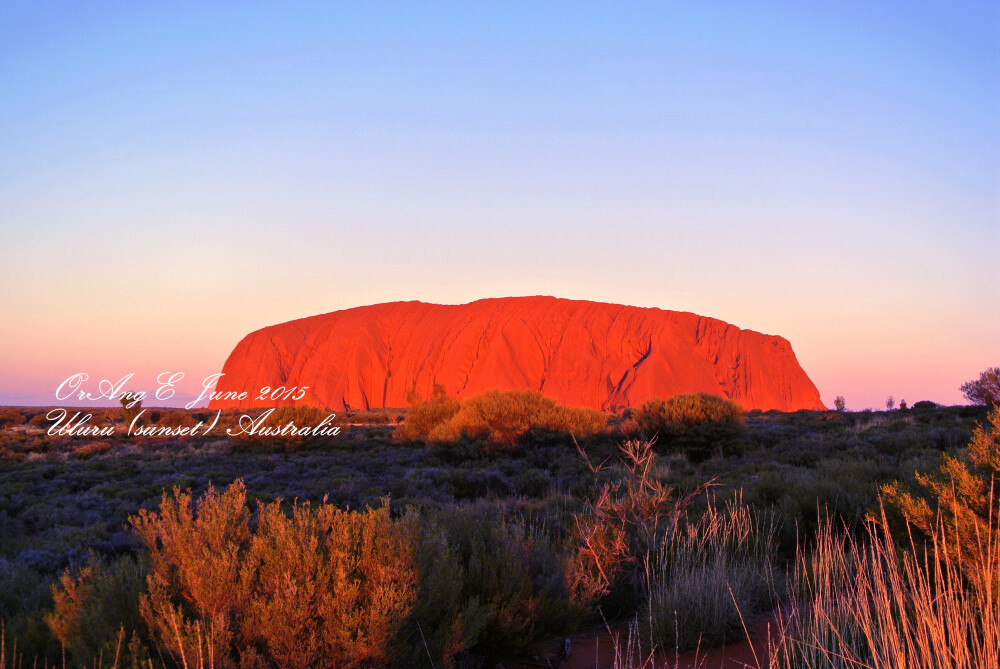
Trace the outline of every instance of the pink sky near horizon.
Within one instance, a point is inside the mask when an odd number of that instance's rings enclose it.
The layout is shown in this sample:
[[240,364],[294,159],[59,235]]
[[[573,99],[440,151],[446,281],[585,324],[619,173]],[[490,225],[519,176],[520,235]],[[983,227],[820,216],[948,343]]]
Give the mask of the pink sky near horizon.
[[736,6],[725,2],[626,8],[589,2],[574,8],[512,3],[451,7],[401,3],[393,9],[312,5],[294,8],[266,1],[222,6],[180,2],[163,7],[24,4],[0,6],[0,405],[52,405],[57,384],[78,371],[97,379],[138,373],[134,383],[152,391],[158,372],[185,371],[187,397],[221,365],[242,336],[267,325],[355,306],[401,300],[457,304],[488,297],[544,295],[692,312],[787,339],[828,407],[841,394],[850,409],[883,408],[886,399],[964,403],[959,386],[1000,361],[1000,6],[995,3]]
[[[130,372],[136,374],[125,388],[143,390],[150,394],[145,406],[180,406],[194,399],[201,390],[203,379],[220,371],[230,351],[245,333],[273,323],[260,321],[251,325],[252,315],[230,314],[234,326],[224,329],[219,323],[230,319],[218,318],[216,330],[194,334],[165,330],[140,331],[136,340],[108,342],[79,340],[79,349],[64,346],[56,356],[43,360],[25,358],[30,364],[4,369],[4,379],[13,380],[14,387],[33,389],[11,398],[0,396],[1,404],[92,406],[110,406],[117,403],[104,400],[89,402],[55,400],[55,389],[72,374],[82,372],[91,377],[83,386],[95,394],[100,379],[116,382]],[[925,399],[948,405],[966,403],[957,386],[978,375],[989,363],[971,351],[963,357],[957,345],[948,358],[928,356],[920,348],[928,344],[936,347],[947,343],[926,337],[899,343],[890,336],[875,340],[864,335],[855,337],[841,333],[817,342],[806,339],[807,346],[799,345],[786,333],[762,329],[769,334],[776,334],[790,338],[799,361],[819,389],[824,403],[831,408],[836,395],[845,396],[849,410],[882,409],[887,395],[893,395],[897,404],[904,398],[910,404]],[[177,385],[178,393],[171,400],[159,401],[152,397],[159,373],[183,371],[186,377]],[[842,351],[863,342],[873,353],[845,361]],[[911,365],[901,366],[899,358],[914,359]],[[188,350],[178,347],[179,340],[187,344]],[[237,330],[237,323],[245,322],[244,330]],[[343,304],[344,308],[361,305]]]

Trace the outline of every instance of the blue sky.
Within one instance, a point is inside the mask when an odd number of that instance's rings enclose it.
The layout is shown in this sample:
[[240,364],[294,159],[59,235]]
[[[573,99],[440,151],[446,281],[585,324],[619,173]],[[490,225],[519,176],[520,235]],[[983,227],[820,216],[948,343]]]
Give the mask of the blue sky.
[[1000,359],[1000,10],[997,3],[816,3],[517,4],[87,3],[4,2],[0,12],[0,403],[44,402],[60,380],[79,370],[98,376],[183,369],[194,379],[219,370],[231,347],[247,332],[275,322],[362,304],[404,299],[454,303],[490,296],[544,294],[692,311],[788,338],[827,403],[844,394],[850,407],[880,406],[885,395],[958,403],[957,386]]

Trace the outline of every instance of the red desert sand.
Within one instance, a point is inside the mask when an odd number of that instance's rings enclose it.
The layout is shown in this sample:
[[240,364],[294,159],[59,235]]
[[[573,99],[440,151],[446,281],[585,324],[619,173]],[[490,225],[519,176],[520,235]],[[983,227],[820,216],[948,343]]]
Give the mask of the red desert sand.
[[230,354],[215,393],[247,393],[243,399],[214,399],[210,408],[241,408],[307,404],[335,410],[407,406],[412,392],[427,398],[438,383],[451,395],[463,398],[494,389],[537,390],[561,404],[610,411],[638,405],[653,397],[666,398],[680,393],[705,392],[731,398],[748,410],[824,409],[819,393],[798,362],[787,339],[740,328],[712,318],[684,312],[544,297],[482,299],[465,305],[440,305],[417,302],[396,302],[348,309],[270,326],[247,335]]

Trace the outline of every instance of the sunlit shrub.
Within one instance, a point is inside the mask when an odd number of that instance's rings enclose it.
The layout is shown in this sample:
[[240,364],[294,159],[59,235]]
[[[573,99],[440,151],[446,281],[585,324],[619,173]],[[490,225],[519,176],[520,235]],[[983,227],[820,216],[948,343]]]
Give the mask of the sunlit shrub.
[[553,400],[533,391],[490,391],[463,401],[460,410],[446,425],[439,438],[448,442],[464,435],[505,447],[513,447],[520,437],[533,428],[539,428],[585,436],[603,428],[602,414],[587,410],[576,410],[557,406]]
[[[512,449],[527,435],[535,431],[545,431],[572,435],[578,439],[604,431],[607,417],[600,412],[583,408],[570,408],[557,405],[553,400],[533,391],[497,391],[484,393],[461,401],[451,400],[440,393],[428,401],[414,407],[396,434],[399,439],[458,445],[457,451],[462,451],[462,440],[472,441],[471,455],[476,453],[478,445],[486,444],[486,451]],[[456,448],[447,448],[453,453]]]
[[15,426],[23,424],[25,421],[25,417],[20,411],[13,409],[8,409],[0,412],[0,428],[11,426]]
[[448,397],[444,387],[435,383],[432,396],[426,400],[422,400],[416,395],[410,395],[410,407],[406,414],[404,422],[395,429],[394,436],[397,440],[409,442],[413,441],[426,442],[432,440],[432,435],[457,413],[460,405],[458,400]]
[[729,455],[738,452],[740,441],[746,432],[745,412],[736,402],[705,393],[678,395],[666,400],[655,398],[648,401],[632,413],[630,430],[649,438],[657,437],[658,448],[683,451],[694,461],[701,461],[714,454]]
[[198,422],[190,411],[180,409],[175,410],[162,411],[157,423],[159,427],[177,428],[188,427],[193,427]]
[[79,458],[84,459],[106,452],[110,449],[110,444],[106,440],[86,443],[75,449],[74,455]]
[[209,652],[217,664],[230,664],[252,652],[265,661],[287,667],[307,667],[322,662],[335,666],[382,663],[389,655],[393,638],[414,604],[417,574],[414,565],[414,529],[409,522],[391,520],[387,507],[361,512],[342,511],[328,504],[295,506],[290,517],[281,510],[280,502],[260,506],[258,525],[251,531],[244,487],[238,480],[222,495],[211,489],[194,504],[189,493],[165,494],[158,512],[143,511],[131,521],[151,560],[147,594],[141,598],[140,611],[157,644],[179,664]]
[[984,581],[985,575],[991,573],[994,579],[1000,578],[1000,571],[990,565],[998,560],[998,555],[989,553],[993,547],[982,539],[992,532],[1000,534],[1000,458],[1000,408],[994,408],[988,415],[988,426],[978,426],[969,444],[967,461],[946,455],[937,473],[930,475],[915,474],[917,483],[931,499],[936,508],[932,508],[927,499],[914,496],[904,490],[900,483],[895,483],[882,487],[889,501],[901,511],[908,521],[929,536],[938,534],[941,546],[957,561],[961,556],[963,566],[976,582],[1000,595],[1000,580]]
[[[232,414],[225,423],[223,432],[230,435],[235,451],[273,448],[277,447],[287,450],[296,450],[311,447],[324,440],[325,436],[313,434],[294,434],[290,430],[285,434],[265,434],[263,431],[281,429],[293,423],[296,429],[319,427],[331,413],[309,405],[289,405],[271,410],[266,416],[258,418],[267,412],[252,414]],[[336,417],[325,423],[324,428],[332,428],[338,425]],[[254,424],[251,428],[251,418]]]

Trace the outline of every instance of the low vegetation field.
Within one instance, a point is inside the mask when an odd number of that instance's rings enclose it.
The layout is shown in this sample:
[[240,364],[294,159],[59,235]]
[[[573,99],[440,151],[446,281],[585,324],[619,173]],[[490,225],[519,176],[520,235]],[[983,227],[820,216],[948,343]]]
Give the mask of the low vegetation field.
[[[441,391],[407,409],[338,414],[335,435],[226,436],[240,414],[226,411],[211,433],[191,436],[126,436],[122,409],[97,410],[90,424],[115,427],[113,436],[50,436],[47,408],[0,409],[0,666],[215,667],[492,667],[507,657],[540,652],[546,641],[591,627],[617,624],[632,630],[642,653],[704,649],[742,639],[765,616],[779,627],[758,667],[1000,667],[1000,492],[991,487],[1000,466],[1000,413],[981,407],[919,407],[883,412],[744,412],[731,403],[704,394],[654,401],[618,416],[562,407],[533,393],[495,392],[458,402]],[[179,427],[215,420],[214,411],[147,410],[139,421],[148,426]],[[268,424],[318,425],[328,412],[297,406],[268,415]]]

